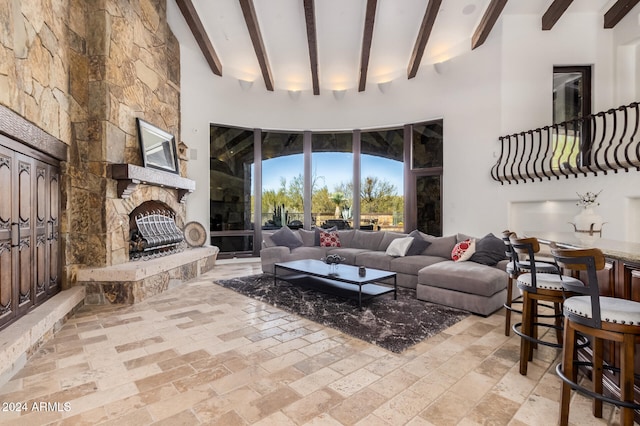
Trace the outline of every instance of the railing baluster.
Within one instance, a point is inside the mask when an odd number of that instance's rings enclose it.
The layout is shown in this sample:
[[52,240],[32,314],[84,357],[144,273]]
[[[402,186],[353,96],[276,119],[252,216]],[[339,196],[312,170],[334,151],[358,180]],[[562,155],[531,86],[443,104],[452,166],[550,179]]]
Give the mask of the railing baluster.
[[524,138],[524,131],[519,134],[517,134],[516,139],[517,142],[516,147],[516,155],[520,150],[520,139],[520,135],[522,135],[523,139],[522,141],[523,149],[521,154],[520,155],[518,164],[517,168],[518,174],[520,180],[526,181],[527,180],[523,178],[521,171],[522,162],[524,157],[525,147],[524,148],[525,143]]
[[[542,175],[541,177],[538,173],[537,166],[540,164],[539,161],[540,154],[542,149],[541,130],[542,129],[538,128],[534,131],[537,134],[538,148],[535,159],[534,160],[534,173],[537,178],[541,181],[543,180]],[[532,142],[533,140],[533,133],[532,135]]]
[[[612,129],[608,144],[604,152],[604,158],[606,166],[608,170],[614,170],[614,173],[617,173],[617,169],[614,168],[609,162],[610,156],[609,151],[613,145],[614,140],[617,127],[617,118],[614,110],[610,109],[604,114],[608,114],[612,116],[613,126],[612,124],[613,129]],[[605,121],[606,123],[606,118]],[[606,175],[606,170],[605,173]]]
[[[629,155],[629,149],[633,146],[633,142],[638,131],[640,119],[640,113],[639,106],[638,102],[635,102],[629,106],[635,109],[635,124],[633,132],[630,137],[625,149],[625,158],[628,164],[628,168],[624,170],[628,172],[629,168],[634,165]],[[640,170],[640,142],[636,146],[636,166],[637,170]]]
[[[606,135],[606,120],[603,118],[602,123],[602,136],[594,153],[594,158],[595,164],[598,170],[601,171],[606,175],[608,171],[601,167],[599,159],[599,154],[603,147],[604,142]],[[594,116],[596,117],[605,117],[605,113],[601,112],[597,114]]]

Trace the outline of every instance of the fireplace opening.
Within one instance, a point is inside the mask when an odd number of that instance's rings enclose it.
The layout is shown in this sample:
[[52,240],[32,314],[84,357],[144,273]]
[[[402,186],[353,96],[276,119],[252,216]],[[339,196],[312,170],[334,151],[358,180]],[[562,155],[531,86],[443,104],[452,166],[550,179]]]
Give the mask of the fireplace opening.
[[176,214],[172,209],[162,202],[152,200],[143,203],[132,211],[129,216],[129,260],[144,260],[176,253],[184,250],[185,245],[183,232],[178,227],[176,223]]

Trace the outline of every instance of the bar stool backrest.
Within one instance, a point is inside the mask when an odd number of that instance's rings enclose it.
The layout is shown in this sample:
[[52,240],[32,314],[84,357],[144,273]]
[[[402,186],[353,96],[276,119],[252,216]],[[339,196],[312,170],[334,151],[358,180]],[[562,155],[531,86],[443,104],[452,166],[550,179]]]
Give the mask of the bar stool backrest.
[[585,295],[590,297],[591,305],[591,319],[581,315],[575,315],[569,312],[570,319],[575,322],[594,328],[601,329],[601,318],[599,286],[598,282],[597,271],[601,270],[605,268],[606,262],[603,253],[598,248],[588,249],[562,249],[552,247],[551,252],[558,265],[563,268],[575,271],[586,271],[586,279],[582,279],[582,285],[574,282],[564,281],[562,285],[565,291]]
[[535,253],[540,252],[540,246],[538,241],[535,237],[519,238],[514,233],[510,237],[510,243],[516,257],[514,261],[518,267],[522,268],[519,254],[520,255],[528,260],[527,264],[527,268],[532,275],[532,286],[535,292],[537,289],[535,257]]
[[511,246],[510,239],[511,236],[516,236],[515,233],[507,230],[503,232],[503,236],[502,238],[505,245],[505,254],[510,263],[513,267],[513,274],[518,275],[520,272],[519,263],[519,259],[518,255]]

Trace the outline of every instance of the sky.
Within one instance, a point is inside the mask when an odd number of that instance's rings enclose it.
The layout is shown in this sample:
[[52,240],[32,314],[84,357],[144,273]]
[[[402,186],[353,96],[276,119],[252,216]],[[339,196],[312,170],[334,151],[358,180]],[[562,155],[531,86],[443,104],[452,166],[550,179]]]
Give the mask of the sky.
[[[352,153],[312,153],[312,170],[316,176],[324,178],[319,181],[320,187],[327,186],[329,192],[334,192],[335,186],[342,182],[348,182],[352,181],[353,157]],[[297,154],[277,157],[262,162],[262,175],[263,189],[270,189],[277,190],[280,186],[280,177],[285,177],[288,183],[295,177],[303,173],[303,154]],[[391,183],[396,187],[398,195],[402,195],[403,181],[403,163],[369,155],[361,155],[361,171],[362,177],[375,176],[381,180],[385,180]]]

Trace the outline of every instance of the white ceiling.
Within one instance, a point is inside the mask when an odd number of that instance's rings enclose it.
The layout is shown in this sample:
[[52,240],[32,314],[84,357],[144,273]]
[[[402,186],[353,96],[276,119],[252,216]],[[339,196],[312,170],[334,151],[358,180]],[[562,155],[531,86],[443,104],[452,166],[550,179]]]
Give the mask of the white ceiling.
[[[315,0],[315,7],[320,91],[358,88],[366,0]],[[311,90],[312,86],[303,0],[253,0],[276,90]],[[369,85],[407,77],[407,69],[428,0],[378,0],[367,79]],[[253,82],[260,87],[264,87],[261,72],[238,0],[191,0],[221,62],[224,76]],[[471,38],[491,0],[443,0],[421,63],[421,68],[471,51]],[[553,0],[509,0],[501,16],[516,14],[537,14],[541,17]],[[615,0],[575,0],[565,13],[605,13]],[[563,15],[556,25],[562,25]]]

